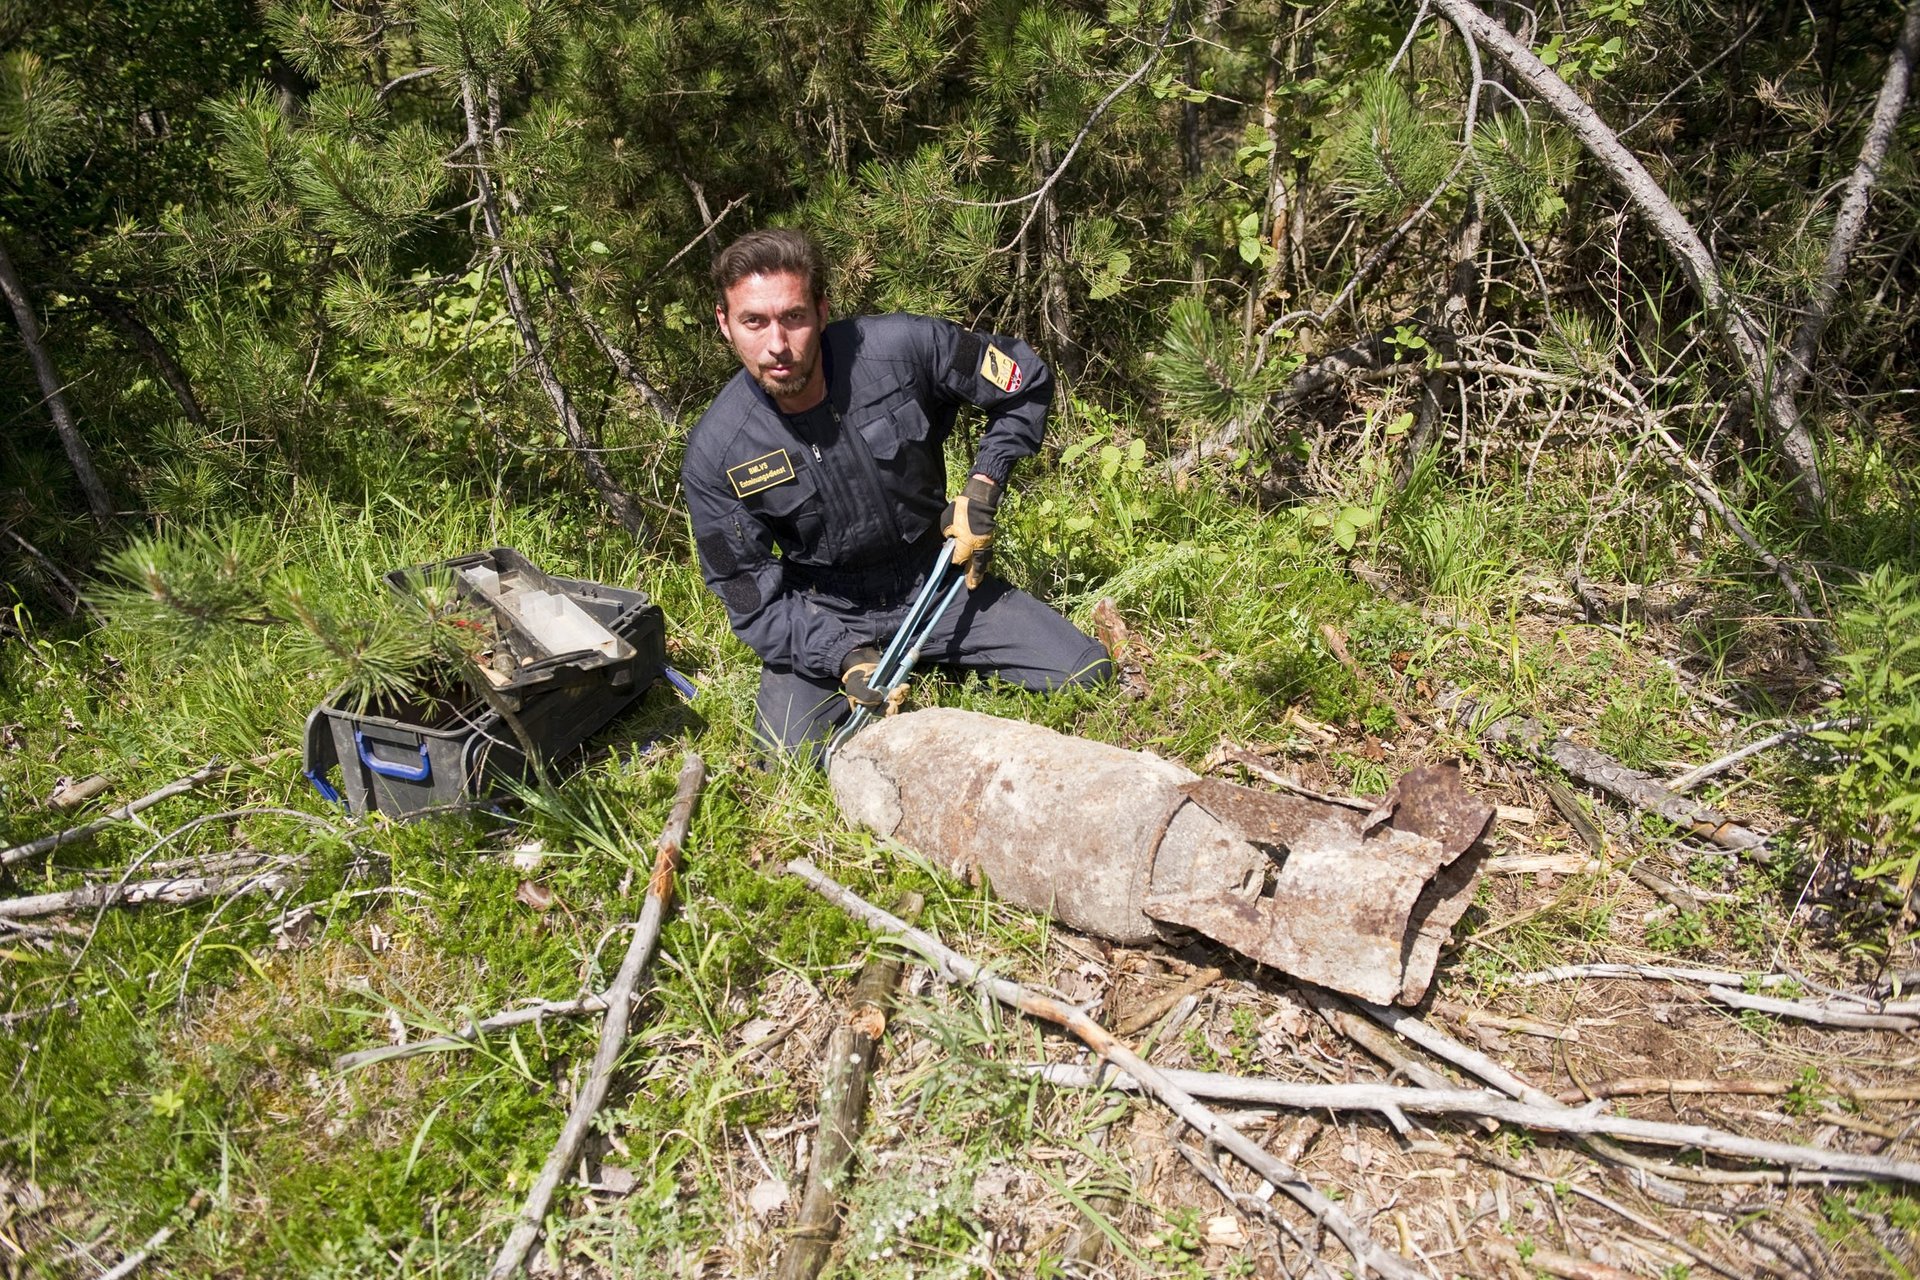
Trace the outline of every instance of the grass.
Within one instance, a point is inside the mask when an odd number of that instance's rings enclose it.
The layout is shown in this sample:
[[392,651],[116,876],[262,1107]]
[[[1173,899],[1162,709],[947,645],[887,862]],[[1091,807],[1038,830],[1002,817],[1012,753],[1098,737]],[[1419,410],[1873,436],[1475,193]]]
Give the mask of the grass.
[[[646,1003],[593,1151],[636,1179],[624,1200],[569,1199],[570,1229],[548,1247],[611,1272],[691,1273],[717,1241],[751,1264],[767,1241],[737,1221],[741,1140],[804,1111],[813,1086],[807,1054],[747,1055],[742,1031],[753,1019],[844,993],[870,939],[778,871],[802,852],[870,899],[922,891],[927,926],[1014,972],[1041,964],[1053,940],[1048,924],[840,825],[823,779],[805,768],[756,769],[747,727],[756,668],[682,554],[641,552],[569,504],[526,505],[459,488],[360,502],[298,487],[266,516],[209,512],[210,548],[243,544],[226,584],[250,610],[263,582],[295,583],[347,633],[388,606],[381,572],[478,547],[512,544],[552,572],[644,586],[667,611],[671,661],[701,686],[690,708],[657,691],[609,732],[625,745],[491,815],[351,823],[340,836],[260,813],[186,831],[158,857],[253,849],[304,856],[310,869],[286,898],[104,912],[96,937],[0,937],[4,1009],[18,1015],[73,996],[77,1009],[26,1017],[0,1035],[0,1169],[48,1189],[51,1205],[21,1227],[31,1265],[53,1275],[90,1273],[88,1257],[145,1237],[202,1188],[209,1206],[166,1254],[175,1274],[452,1276],[479,1270],[561,1126],[593,1029],[557,1021],[456,1052],[335,1075],[332,1057],[404,1033],[416,1039],[531,997],[564,998],[606,982],[669,802],[680,749],[696,746],[713,768]],[[1684,715],[1691,696],[1632,640],[1536,615],[1527,585],[1560,572],[1569,547],[1540,512],[1578,508],[1578,476],[1523,502],[1499,483],[1471,488],[1432,474],[1349,554],[1302,510],[1259,511],[1200,481],[1177,487],[1094,448],[1024,480],[1005,507],[1004,571],[1086,620],[1095,601],[1114,598],[1149,657],[1144,700],[1093,690],[1041,700],[981,681],[922,680],[916,699],[1019,717],[1197,763],[1222,738],[1305,754],[1331,789],[1377,793],[1417,752],[1501,771],[1430,710],[1446,687],[1550,719],[1641,768],[1704,757],[1714,739]],[[1180,1275],[1200,1266],[1192,1214],[1163,1205],[1089,1135],[1112,1124],[1112,1097],[1043,1095],[1005,1065],[1044,1051],[1034,1027],[939,989],[908,1001],[852,1202],[842,1275],[975,1275],[988,1252],[1057,1274],[1066,1231],[1093,1190],[1110,1191],[1165,1224],[1140,1269]],[[240,760],[297,743],[304,715],[355,660],[289,620],[184,626],[178,607],[124,595],[105,626],[83,634],[16,612],[23,642],[0,649],[0,806],[10,844],[74,822],[39,805],[61,778],[105,772],[125,799],[221,756]],[[1693,918],[1626,918],[1614,878],[1565,878],[1544,905],[1511,878],[1487,881],[1448,970],[1490,993],[1516,972],[1641,946],[1647,953],[1753,955],[1791,916],[1797,884],[1777,868],[1728,879],[1712,864],[1695,883],[1735,889],[1737,901]],[[70,887],[86,868],[123,869],[165,834],[203,813],[279,806],[338,821],[284,757],[151,811],[152,834],[124,824],[94,842],[11,868],[10,894]],[[1238,1014],[1214,1042],[1196,1032],[1189,1056],[1242,1069],[1259,1029]],[[1028,1222],[1012,1222],[973,1188],[1005,1178],[1025,1189]],[[1396,739],[1393,705],[1420,713],[1407,754],[1373,759],[1367,741]],[[1388,599],[1349,571],[1355,565],[1410,585],[1427,606]],[[1664,526],[1608,562],[1651,574]],[[1292,710],[1340,735],[1332,749],[1287,722]],[[1857,1217],[1911,1212],[1900,1198],[1846,1210]],[[1326,626],[1337,626],[1363,679],[1331,652]],[[1079,1151],[1072,1182],[1040,1151]],[[294,907],[312,907],[311,927],[274,932]],[[537,842],[539,867],[516,868],[510,849]],[[529,880],[552,895],[545,911],[523,900]]]

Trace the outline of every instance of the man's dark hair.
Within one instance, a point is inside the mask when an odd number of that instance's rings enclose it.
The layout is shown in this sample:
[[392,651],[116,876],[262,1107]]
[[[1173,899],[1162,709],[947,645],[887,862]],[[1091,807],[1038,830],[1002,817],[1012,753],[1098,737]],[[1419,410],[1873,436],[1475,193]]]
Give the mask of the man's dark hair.
[[721,309],[727,308],[726,293],[731,286],[750,276],[792,273],[803,279],[814,302],[818,303],[825,294],[824,264],[819,249],[805,233],[793,229],[773,228],[749,232],[736,239],[717,255],[712,265],[712,275]]

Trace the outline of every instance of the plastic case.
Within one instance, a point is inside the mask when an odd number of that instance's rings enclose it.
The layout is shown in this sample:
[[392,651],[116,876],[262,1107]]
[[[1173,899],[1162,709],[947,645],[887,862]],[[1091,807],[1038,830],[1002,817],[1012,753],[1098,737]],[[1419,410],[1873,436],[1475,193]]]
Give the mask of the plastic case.
[[[431,706],[352,711],[337,690],[308,716],[304,743],[306,775],[320,793],[360,816],[375,810],[397,818],[466,805],[494,794],[505,780],[528,778],[534,772],[507,716],[479,696],[443,700]],[[513,716],[542,757],[550,762],[571,751],[629,707],[665,670],[665,617],[643,592],[575,579],[546,579],[629,646],[632,654],[618,661],[591,661],[580,655],[557,655],[534,664],[543,668],[494,691],[498,706]],[[388,574],[398,590],[439,566]],[[526,565],[516,552],[497,549],[478,555],[496,560],[504,554]],[[339,767],[343,784],[336,790],[328,776]],[[474,561],[479,557],[461,557],[446,564]]]

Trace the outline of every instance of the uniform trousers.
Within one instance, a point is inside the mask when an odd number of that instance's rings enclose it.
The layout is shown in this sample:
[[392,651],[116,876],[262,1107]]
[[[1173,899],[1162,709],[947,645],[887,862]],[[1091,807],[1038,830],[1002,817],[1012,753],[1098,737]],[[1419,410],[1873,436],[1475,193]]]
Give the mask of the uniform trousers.
[[[1042,691],[1099,684],[1111,678],[1112,667],[1104,648],[1040,600],[989,574],[976,589],[964,589],[926,639],[921,652],[921,668],[931,665],[995,677],[1027,690]],[[838,679],[804,675],[786,667],[763,665],[756,703],[755,732],[762,745],[776,752],[798,752],[817,759],[828,737],[852,712]],[[884,649],[900,627],[926,574],[881,571],[868,576],[813,583],[803,590],[803,607],[829,613],[854,633],[857,643]]]

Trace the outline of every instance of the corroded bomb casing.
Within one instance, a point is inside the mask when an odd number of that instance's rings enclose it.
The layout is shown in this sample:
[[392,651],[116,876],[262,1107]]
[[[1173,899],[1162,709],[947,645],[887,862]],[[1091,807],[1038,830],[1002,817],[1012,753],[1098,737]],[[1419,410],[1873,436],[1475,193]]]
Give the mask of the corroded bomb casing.
[[887,718],[853,736],[835,755],[828,773],[836,802],[847,821],[914,849],[958,874],[982,874],[1001,899],[1026,909],[1047,912],[1069,927],[1131,945],[1153,940],[1166,931],[1142,910],[1147,899],[1206,894],[1257,898],[1270,860],[1180,790],[1198,776],[1174,762],[1019,722],[956,709],[932,708]]
[[886,719],[854,736],[834,757],[828,773],[836,801],[847,820],[898,842],[962,875],[983,875],[1003,901],[1052,915],[1070,927],[1131,945],[1150,941],[1169,929],[1194,929],[1281,971],[1370,1001],[1414,1004],[1424,997],[1445,939],[1468,905],[1486,851],[1482,841],[1493,807],[1466,790],[1453,763],[1420,766],[1401,776],[1378,802],[1275,793],[1201,777],[1160,758],[977,713],[934,708]]

